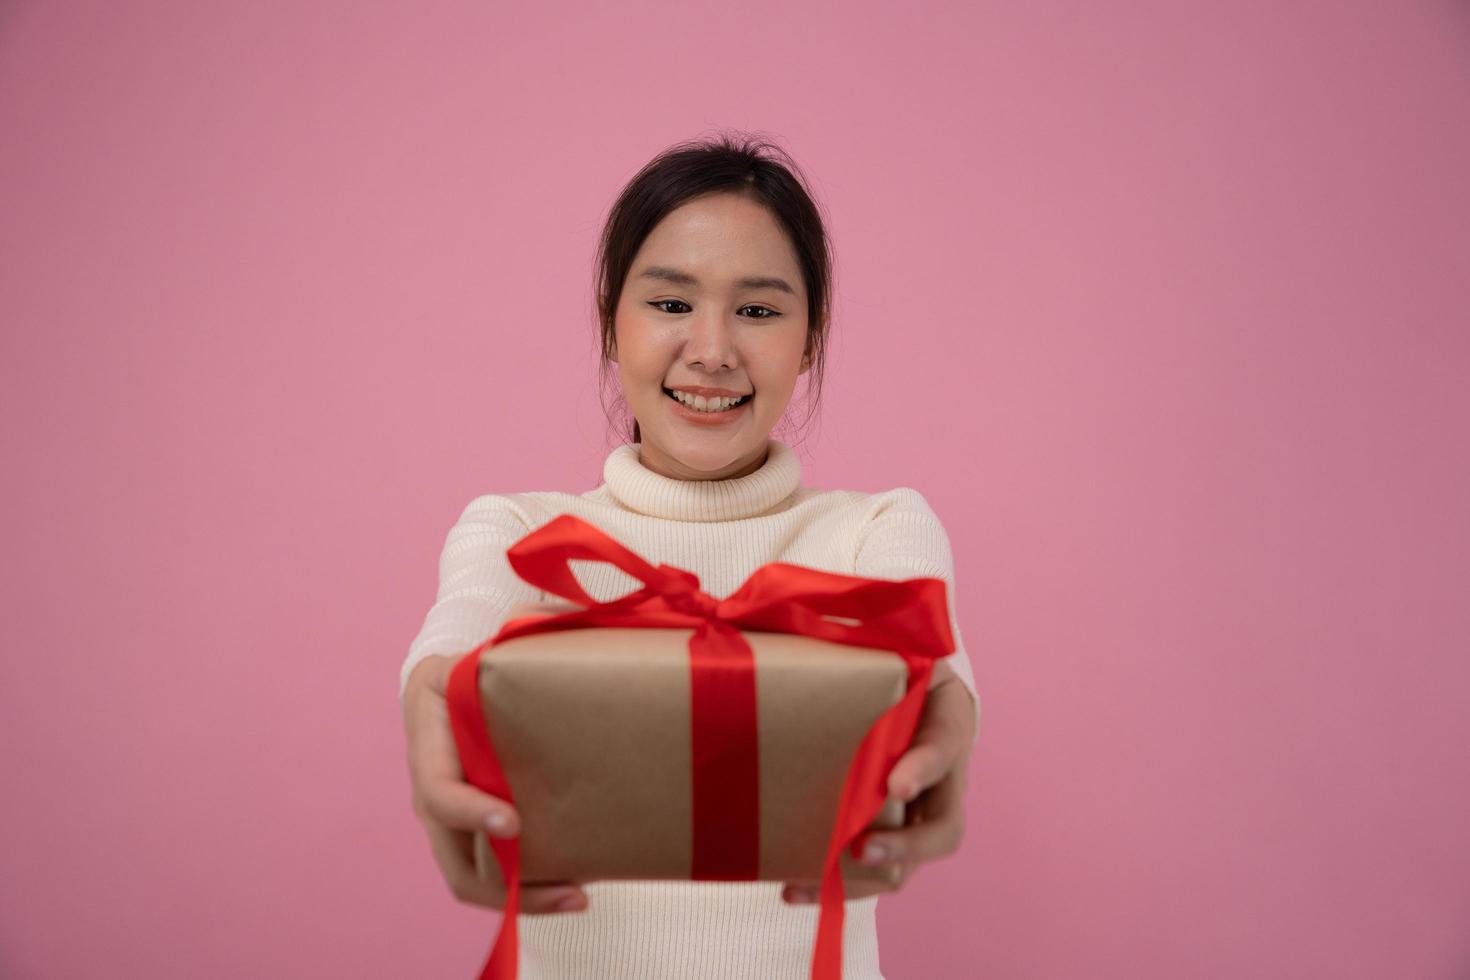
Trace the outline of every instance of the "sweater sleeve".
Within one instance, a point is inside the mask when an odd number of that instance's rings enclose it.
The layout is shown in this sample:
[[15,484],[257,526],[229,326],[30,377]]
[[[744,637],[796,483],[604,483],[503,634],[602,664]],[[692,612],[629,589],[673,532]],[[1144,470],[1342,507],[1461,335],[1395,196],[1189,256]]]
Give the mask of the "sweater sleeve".
[[448,534],[439,561],[438,594],[400,669],[400,699],[411,670],[426,657],[438,654],[454,655],[467,652],[494,634],[504,622],[506,611],[518,603],[542,601],[544,594],[518,577],[505,557],[508,548],[532,529],[503,495],[481,495],[470,502]]
[[970,694],[974,705],[976,724],[972,744],[978,741],[980,704],[972,666],[960,633],[956,607],[953,557],[947,533],[934,511],[918,490],[904,487],[874,496],[875,506],[868,514],[858,534],[854,574],[866,577],[893,580],[921,577],[941,578],[945,583],[951,630],[956,644],[956,650],[944,659]]

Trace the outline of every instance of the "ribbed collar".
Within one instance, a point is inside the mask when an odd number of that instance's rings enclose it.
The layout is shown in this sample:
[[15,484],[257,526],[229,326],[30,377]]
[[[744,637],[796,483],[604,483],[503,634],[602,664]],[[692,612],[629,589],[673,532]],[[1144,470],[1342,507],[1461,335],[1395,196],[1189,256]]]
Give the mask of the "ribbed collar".
[[736,520],[755,516],[770,511],[800,488],[801,462],[791,447],[777,440],[768,438],[768,456],[760,468],[742,477],[719,480],[682,480],[664,476],[644,467],[639,458],[641,443],[624,444],[613,450],[606,460],[603,473],[607,488],[614,498],[626,508],[645,515],[674,520],[707,522]]

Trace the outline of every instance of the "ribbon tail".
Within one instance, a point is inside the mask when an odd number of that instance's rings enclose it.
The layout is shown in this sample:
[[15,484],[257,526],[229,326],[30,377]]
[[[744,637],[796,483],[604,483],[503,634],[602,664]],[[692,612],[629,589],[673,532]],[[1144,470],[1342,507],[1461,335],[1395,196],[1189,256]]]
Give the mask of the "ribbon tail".
[[[513,804],[513,796],[490,737],[483,710],[479,679],[480,656],[487,643],[464,655],[452,668],[446,690],[446,701],[451,727],[467,782],[484,792]],[[519,857],[519,838],[487,838],[501,866],[507,893],[499,930],[479,980],[515,980],[518,968],[518,935],[517,922],[520,892]]]
[[518,917],[521,886],[519,871],[519,839],[491,838],[491,845],[501,865],[507,892],[499,930],[488,960],[478,980],[516,980],[518,968]]
[[842,974],[845,895],[840,862],[841,852],[872,823],[887,798],[886,783],[888,775],[911,741],[919,720],[932,671],[933,662],[909,660],[910,676],[906,694],[873,724],[861,743],[848,770],[827,851],[821,884],[819,920],[810,976],[812,980],[840,980]]

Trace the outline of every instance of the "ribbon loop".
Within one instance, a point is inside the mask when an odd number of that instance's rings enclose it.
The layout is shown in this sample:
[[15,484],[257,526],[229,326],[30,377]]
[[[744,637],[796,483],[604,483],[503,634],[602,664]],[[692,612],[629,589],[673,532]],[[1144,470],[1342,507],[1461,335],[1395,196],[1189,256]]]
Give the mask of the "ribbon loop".
[[603,605],[585,592],[571,571],[569,563],[573,559],[605,561],[650,586],[667,578],[649,563],[593,525],[569,514],[558,516],[512,545],[506,552],[508,562],[521,578],[545,591],[587,607]]

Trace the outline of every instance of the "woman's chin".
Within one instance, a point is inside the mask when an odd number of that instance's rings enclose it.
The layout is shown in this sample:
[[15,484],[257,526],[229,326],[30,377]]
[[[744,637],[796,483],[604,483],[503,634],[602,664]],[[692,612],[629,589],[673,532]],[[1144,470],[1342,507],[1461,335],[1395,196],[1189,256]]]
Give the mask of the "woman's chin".
[[688,479],[714,479],[716,474],[738,467],[743,459],[764,452],[769,437],[763,433],[754,434],[748,429],[740,432],[717,430],[687,432],[679,431],[655,434],[651,445],[648,432],[643,432],[645,465],[649,456],[653,455],[663,468],[685,471]]

